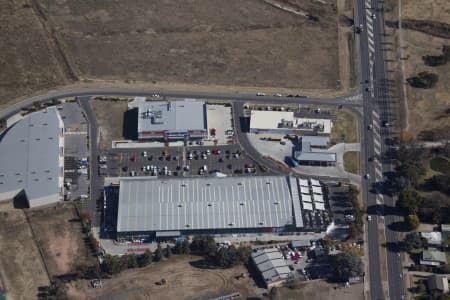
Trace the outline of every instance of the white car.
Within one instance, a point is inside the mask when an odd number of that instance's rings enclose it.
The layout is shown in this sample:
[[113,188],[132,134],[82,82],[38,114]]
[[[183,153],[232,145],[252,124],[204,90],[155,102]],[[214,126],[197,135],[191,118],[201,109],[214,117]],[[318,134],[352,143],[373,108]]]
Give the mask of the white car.
[[259,92],[255,95],[260,96],[264,96],[267,94],[260,92]]
[[278,97],[282,97],[282,94],[276,93],[278,94],[274,94],[273,96]]
[[364,177],[367,179],[370,179],[370,174],[368,173],[366,173]]
[[368,215],[367,218],[368,221],[371,221],[372,219],[370,215]]

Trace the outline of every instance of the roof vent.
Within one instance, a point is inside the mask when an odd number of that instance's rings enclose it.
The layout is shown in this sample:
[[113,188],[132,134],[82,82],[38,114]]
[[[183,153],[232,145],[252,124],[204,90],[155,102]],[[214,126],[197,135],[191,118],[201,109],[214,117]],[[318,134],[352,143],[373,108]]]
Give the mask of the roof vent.
[[242,184],[242,182],[238,182],[238,185],[241,186]]
[[271,184],[271,182],[266,182],[266,184]]
[[205,185],[209,186],[212,184],[208,183]]
[[275,205],[278,205],[280,203],[278,202],[274,202]]
[[14,174],[17,176],[18,176],[21,174],[19,173]]
[[22,180],[18,180],[18,183],[22,183],[24,181]]
[[244,206],[246,204],[244,203],[240,203],[241,206]]
[[45,126],[49,125],[46,123],[41,124],[44,126]]
[[181,208],[182,206],[182,204],[178,204],[178,207]]
[[52,180],[52,177],[49,177],[48,180]]
[[39,181],[39,179],[37,178],[35,179],[33,180],[35,181]]
[[21,139],[20,142],[25,142],[25,140],[23,139]]
[[235,224],[232,222],[227,225],[232,226]]
[[184,226],[189,227],[190,227],[190,224],[187,224]]
[[186,184],[184,183],[180,185],[183,187],[186,187]]
[[208,207],[211,207],[213,205],[210,203],[208,203]]

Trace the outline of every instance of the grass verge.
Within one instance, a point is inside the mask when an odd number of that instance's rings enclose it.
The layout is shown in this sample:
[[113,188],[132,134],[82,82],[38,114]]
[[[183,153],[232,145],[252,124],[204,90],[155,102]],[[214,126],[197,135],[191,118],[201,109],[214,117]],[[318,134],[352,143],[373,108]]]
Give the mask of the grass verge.
[[355,115],[351,111],[343,109],[345,110],[339,110],[336,115],[336,119],[334,122],[333,127],[331,133],[331,142],[334,143],[344,142],[347,143],[354,143],[358,142],[357,120]]
[[360,174],[360,152],[358,151],[348,151],[350,152],[345,152],[343,158],[345,171],[356,174]]

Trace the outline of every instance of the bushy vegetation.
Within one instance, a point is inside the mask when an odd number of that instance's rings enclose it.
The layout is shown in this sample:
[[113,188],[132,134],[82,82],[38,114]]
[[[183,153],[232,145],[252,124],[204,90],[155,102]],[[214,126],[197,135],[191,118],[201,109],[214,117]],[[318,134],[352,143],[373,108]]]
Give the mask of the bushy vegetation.
[[422,61],[423,60],[425,65],[431,66],[433,67],[437,66],[444,65],[450,60],[450,46],[443,46],[442,53],[441,55],[436,55],[438,56],[432,55],[426,55],[422,57]]
[[349,188],[348,196],[353,208],[354,221],[350,224],[350,238],[356,238],[363,233],[363,215],[364,213],[360,205],[358,198],[359,192],[357,188],[355,186],[351,185]]
[[439,78],[437,74],[426,71],[424,71],[419,73],[415,76],[408,78],[407,81],[412,87],[417,88],[429,89],[434,87],[438,81]]
[[353,252],[342,252],[333,257],[333,278],[337,281],[341,282],[345,282],[349,280],[349,278],[362,275],[363,269],[362,262],[360,256]]

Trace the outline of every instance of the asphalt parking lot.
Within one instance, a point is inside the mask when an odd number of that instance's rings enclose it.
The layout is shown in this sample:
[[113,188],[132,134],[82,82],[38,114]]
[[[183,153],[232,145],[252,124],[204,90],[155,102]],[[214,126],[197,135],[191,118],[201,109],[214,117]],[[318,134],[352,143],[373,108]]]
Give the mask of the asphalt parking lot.
[[196,176],[205,176],[215,172],[219,172],[228,175],[257,175],[266,174],[248,158],[238,145],[225,145],[221,146],[194,146],[162,148],[119,149],[113,149],[102,155],[106,156],[106,164],[99,169],[99,174],[105,176],[183,176],[187,177]]

